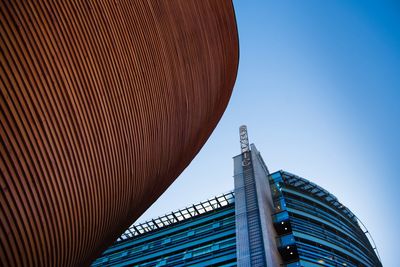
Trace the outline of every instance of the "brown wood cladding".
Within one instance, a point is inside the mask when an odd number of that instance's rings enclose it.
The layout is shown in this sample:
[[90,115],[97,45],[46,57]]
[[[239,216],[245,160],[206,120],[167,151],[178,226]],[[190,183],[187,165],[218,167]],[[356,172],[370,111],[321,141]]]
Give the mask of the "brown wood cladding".
[[238,64],[238,39],[232,1],[218,0],[169,0],[41,1],[0,0],[0,59],[1,177],[0,266],[73,266],[88,265],[160,196],[196,155],[215,127],[227,105],[235,81]]

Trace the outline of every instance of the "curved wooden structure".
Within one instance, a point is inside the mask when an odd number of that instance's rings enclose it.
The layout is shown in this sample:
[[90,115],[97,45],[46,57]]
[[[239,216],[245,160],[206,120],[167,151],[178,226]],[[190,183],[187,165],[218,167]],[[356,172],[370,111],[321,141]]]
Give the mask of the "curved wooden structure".
[[232,1],[218,0],[135,1],[129,0],[80,1],[14,1],[0,0],[0,110],[1,157],[0,266],[73,266],[88,265],[158,198],[190,162],[208,138],[226,107],[235,81],[238,63],[238,39]]

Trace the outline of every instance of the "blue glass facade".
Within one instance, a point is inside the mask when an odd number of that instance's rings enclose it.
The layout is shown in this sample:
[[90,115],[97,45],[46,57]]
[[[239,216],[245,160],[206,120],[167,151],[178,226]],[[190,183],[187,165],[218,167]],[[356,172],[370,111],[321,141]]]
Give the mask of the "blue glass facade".
[[229,193],[216,198],[170,214],[143,224],[133,226],[125,232],[117,242],[106,250],[101,257],[94,262],[92,266],[170,266],[236,266],[235,221],[235,214],[233,193]]
[[287,267],[302,266],[306,267],[323,266],[357,266],[378,267],[382,266],[373,245],[373,241],[367,234],[365,227],[349,209],[344,206],[331,194],[317,185],[305,179],[281,170],[270,174],[260,154],[253,144],[248,150],[234,158],[234,177],[235,187],[234,191],[138,225],[131,226],[92,266],[242,266],[249,267],[278,266]]
[[273,219],[279,242],[279,250],[287,266],[382,266],[375,251],[363,230],[357,218],[332,195],[327,191],[305,179],[283,171],[271,173],[269,177],[275,212]]

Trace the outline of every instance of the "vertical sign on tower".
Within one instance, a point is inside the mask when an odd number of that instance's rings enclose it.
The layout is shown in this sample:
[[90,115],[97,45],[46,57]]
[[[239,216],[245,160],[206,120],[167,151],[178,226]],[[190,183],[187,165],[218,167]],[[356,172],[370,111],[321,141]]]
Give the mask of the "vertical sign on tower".
[[249,141],[248,136],[247,129],[246,125],[242,125],[239,129],[240,139],[241,151],[242,155],[243,153],[242,166],[248,166],[250,163],[250,155],[249,150],[250,152],[249,145]]

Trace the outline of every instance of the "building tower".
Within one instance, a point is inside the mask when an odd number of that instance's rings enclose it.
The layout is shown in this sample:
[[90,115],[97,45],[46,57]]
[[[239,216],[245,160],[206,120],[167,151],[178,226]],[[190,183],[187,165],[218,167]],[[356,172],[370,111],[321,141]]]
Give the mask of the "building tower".
[[246,126],[240,126],[240,132],[241,154],[234,158],[234,181],[236,225],[237,260],[238,266],[247,266],[251,267],[262,266],[279,266],[281,263],[275,240],[275,234],[272,221],[273,206],[271,194],[268,184],[268,178],[269,172],[260,155],[254,145],[249,145],[248,135]]

